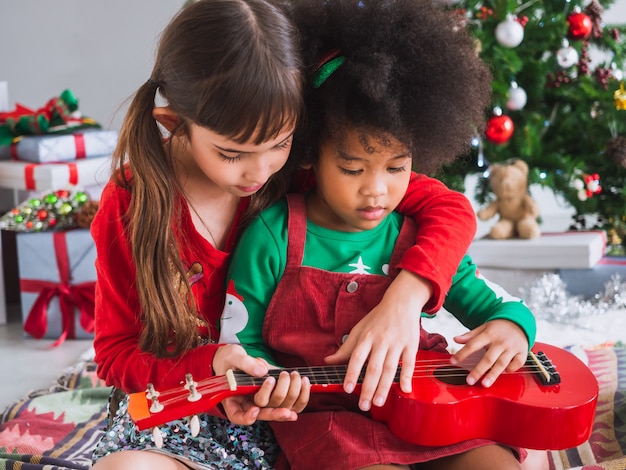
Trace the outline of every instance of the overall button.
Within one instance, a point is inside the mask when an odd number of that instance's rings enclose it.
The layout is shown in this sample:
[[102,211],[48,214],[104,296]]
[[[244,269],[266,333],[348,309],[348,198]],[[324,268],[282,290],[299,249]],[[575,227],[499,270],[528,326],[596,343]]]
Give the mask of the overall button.
[[348,283],[346,288],[347,292],[352,293],[354,293],[358,288],[358,284],[356,281],[352,281]]
[[343,335],[341,340],[342,344],[346,342],[349,336],[350,335],[346,334],[344,335]]

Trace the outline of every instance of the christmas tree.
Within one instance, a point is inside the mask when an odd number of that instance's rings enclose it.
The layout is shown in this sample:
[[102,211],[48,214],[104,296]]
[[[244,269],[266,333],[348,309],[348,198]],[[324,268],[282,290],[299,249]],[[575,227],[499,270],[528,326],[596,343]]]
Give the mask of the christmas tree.
[[[610,243],[617,246],[626,244],[626,92],[623,85],[626,44],[624,40],[625,26],[603,24],[603,13],[614,1],[610,0],[542,0],[440,0],[441,7],[461,16],[462,21],[475,37],[479,55],[491,68],[494,77],[492,107],[488,111],[486,132],[472,141],[473,151],[445,169],[438,177],[455,189],[463,190],[464,177],[471,172],[488,173],[489,164],[519,158],[525,160],[531,168],[529,183],[549,186],[576,210],[571,229],[603,228],[608,231]],[[476,192],[479,204],[487,202],[490,196],[487,178],[480,178]],[[462,89],[450,93],[463,93]]]

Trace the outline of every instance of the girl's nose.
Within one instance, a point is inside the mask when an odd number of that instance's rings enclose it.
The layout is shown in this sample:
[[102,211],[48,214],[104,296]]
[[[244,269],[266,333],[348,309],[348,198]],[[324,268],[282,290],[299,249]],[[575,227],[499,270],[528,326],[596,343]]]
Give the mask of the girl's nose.
[[368,179],[362,188],[362,192],[365,196],[376,197],[386,194],[387,185],[386,187],[385,179],[379,176],[373,176]]
[[252,158],[246,168],[245,175],[244,175],[247,180],[253,183],[264,184],[275,171],[272,167],[270,160],[266,155],[262,154],[261,155],[257,155]]

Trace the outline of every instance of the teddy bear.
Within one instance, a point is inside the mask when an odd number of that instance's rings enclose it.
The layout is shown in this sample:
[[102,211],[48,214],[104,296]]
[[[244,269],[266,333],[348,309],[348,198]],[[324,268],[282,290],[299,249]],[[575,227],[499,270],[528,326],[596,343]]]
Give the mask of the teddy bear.
[[541,232],[537,219],[539,215],[538,205],[530,195],[528,189],[528,164],[519,158],[506,163],[494,164],[490,166],[489,182],[491,190],[497,197],[488,206],[477,212],[478,219],[485,221],[499,214],[499,221],[490,229],[490,236],[494,239],[508,239],[512,238],[531,239],[540,236]]

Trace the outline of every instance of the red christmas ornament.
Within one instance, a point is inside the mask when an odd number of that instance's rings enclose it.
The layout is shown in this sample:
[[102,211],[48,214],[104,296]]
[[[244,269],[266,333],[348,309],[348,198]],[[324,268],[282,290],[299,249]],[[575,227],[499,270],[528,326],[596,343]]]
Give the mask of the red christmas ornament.
[[48,216],[48,212],[46,210],[42,209],[37,212],[37,218],[42,221],[45,221]]
[[496,144],[502,144],[508,141],[512,135],[514,130],[514,124],[510,117],[501,114],[497,114],[488,119],[485,134],[489,141]]
[[60,189],[62,190],[57,190],[55,193],[57,197],[62,198],[67,198],[69,195],[69,191],[64,189]]
[[590,36],[593,29],[593,23],[591,19],[587,14],[580,12],[570,14],[567,19],[568,25],[568,36],[572,39],[580,40],[588,38]]
[[599,179],[599,174],[595,173],[591,175],[586,175],[584,179],[585,180],[586,190],[587,196],[590,197],[594,194],[599,194],[602,190]]

